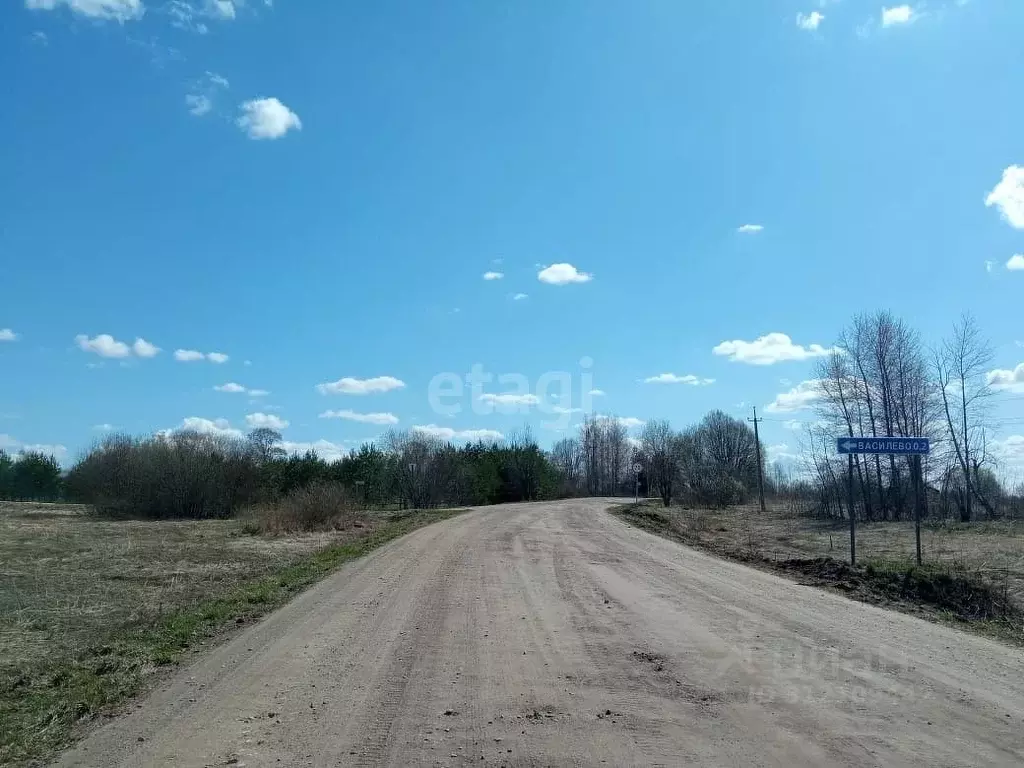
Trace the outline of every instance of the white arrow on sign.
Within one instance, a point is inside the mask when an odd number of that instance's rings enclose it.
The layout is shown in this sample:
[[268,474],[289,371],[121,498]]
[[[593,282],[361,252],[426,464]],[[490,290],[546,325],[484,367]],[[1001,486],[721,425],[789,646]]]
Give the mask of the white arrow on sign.
[[856,447],[857,443],[852,441],[847,441],[842,444],[843,450],[849,451]]

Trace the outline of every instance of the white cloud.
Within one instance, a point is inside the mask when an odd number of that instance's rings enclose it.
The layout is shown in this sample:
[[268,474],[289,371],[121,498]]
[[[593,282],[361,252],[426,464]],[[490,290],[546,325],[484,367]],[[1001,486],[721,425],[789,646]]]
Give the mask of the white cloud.
[[30,39],[34,42],[41,45],[46,46],[49,44],[49,39],[45,32],[38,30],[31,32]]
[[239,128],[246,132],[250,139],[259,140],[282,138],[290,129],[301,130],[302,124],[297,114],[292,111],[276,98],[261,98],[244,102],[239,107],[242,113],[236,122]]
[[639,428],[645,425],[645,421],[635,417],[621,417],[604,414],[597,414],[598,419],[614,421],[629,429]]
[[142,338],[137,338],[131,347],[136,356],[144,358],[153,358],[162,350],[151,343]]
[[603,390],[594,388],[586,393],[590,396],[604,396],[607,394]]
[[1007,369],[998,369],[991,371],[986,374],[986,381],[994,390],[1016,393],[1024,393],[1024,363],[1021,363],[1011,370]]
[[883,27],[889,27],[894,25],[905,24],[911,22],[915,17],[915,10],[909,5],[894,6],[896,7],[882,9],[881,22]]
[[260,428],[268,428],[276,430],[282,430],[288,427],[290,422],[275,415],[257,412],[256,413],[248,414],[245,418],[247,426],[253,429]]
[[1024,254],[1014,254],[1006,263],[1006,269],[1013,271],[1020,271],[1024,270]]
[[816,31],[825,18],[825,15],[815,10],[808,14],[798,13],[796,19],[797,26],[801,29],[808,31]]
[[830,354],[835,351],[814,343],[806,347],[794,344],[788,335],[774,331],[751,342],[739,340],[725,341],[713,348],[713,354],[728,357],[731,361],[759,365],[769,365],[785,361],[801,361]]
[[778,394],[772,403],[768,404],[764,410],[773,413],[791,413],[809,408],[822,398],[823,394],[819,380],[808,380],[800,383],[787,392]]
[[215,391],[227,393],[247,393],[247,388],[234,382],[229,382],[222,385],[213,386]]
[[446,441],[459,440],[465,440],[473,442],[480,441],[496,441],[504,439],[504,435],[498,431],[487,429],[477,429],[457,430],[447,427],[431,424],[427,425],[419,425],[412,427],[413,431],[430,437]]
[[985,268],[987,273],[992,273],[994,270],[996,262],[991,260],[987,260],[984,262]]
[[174,353],[175,360],[182,362],[191,362],[205,360],[218,364],[226,363],[229,359],[229,356],[225,354],[216,352],[212,352],[208,354],[195,350],[177,349]]
[[337,381],[318,384],[316,388],[321,394],[339,394],[362,395],[387,392],[405,387],[405,382],[390,376],[380,376],[367,379],[361,379],[349,377],[342,378]]
[[203,94],[187,94],[185,98],[185,102],[191,114],[195,116],[202,116],[208,114],[212,109],[212,100],[207,96]]
[[480,396],[479,401],[485,403],[496,406],[528,407],[539,404],[540,400],[536,395],[530,394],[503,393],[499,394],[485,393]]
[[227,20],[235,19],[236,15],[236,11],[234,3],[230,0],[207,0],[207,13],[212,16]]
[[205,418],[192,416],[184,418],[180,426],[171,431],[175,432],[186,431],[191,431],[223,437],[240,438],[244,435],[241,430],[231,427],[227,419],[221,418],[210,420]]
[[0,328],[0,342],[13,342],[19,340],[19,335],[15,333],[12,329],[8,328]]
[[513,301],[520,301],[528,298],[528,294],[524,293],[517,293],[512,296]]
[[743,234],[756,234],[762,232],[764,228],[761,224],[745,224],[737,228],[737,232]]
[[96,431],[111,431],[115,429],[115,427],[107,422],[102,424],[93,425],[92,429]]
[[0,448],[6,452],[15,454],[23,452],[30,452],[41,453],[52,456],[59,461],[63,460],[67,455],[68,450],[65,446],[58,444],[37,444],[23,443],[10,435],[0,433]]
[[716,379],[708,378],[701,378],[691,374],[683,375],[679,375],[672,373],[663,373],[658,375],[649,377],[643,380],[644,383],[651,384],[685,384],[695,386],[706,386],[714,383]]
[[583,409],[578,407],[569,407],[558,405],[551,406],[551,411],[556,414],[565,415],[569,415],[583,412]]
[[987,207],[995,206],[999,209],[1002,216],[1012,227],[1019,229],[1024,229],[1024,167],[1013,165],[1006,168],[1000,181],[994,189],[990,192],[985,201]]
[[559,286],[574,283],[584,283],[594,279],[591,274],[579,271],[572,264],[564,263],[558,263],[545,267],[539,271],[537,276],[540,281],[546,283]]
[[314,442],[301,442],[283,441],[278,445],[289,455],[302,455],[310,451],[314,452],[323,459],[329,462],[336,461],[343,458],[348,454],[348,450],[342,445],[328,441],[323,438]]
[[250,389],[248,392],[249,397],[258,398],[266,396],[270,394],[269,390],[259,389]]
[[132,352],[128,344],[117,340],[108,334],[101,334],[91,339],[86,334],[80,334],[75,337],[76,344],[85,352],[91,352],[107,358],[126,358],[131,356]]
[[142,0],[25,0],[25,7],[31,10],[53,10],[61,6],[67,6],[72,13],[98,20],[113,20],[121,23],[141,18],[145,11]]
[[388,412],[368,413],[360,413],[349,410],[329,410],[320,414],[318,418],[333,419],[341,419],[364,423],[382,425],[393,425],[399,423],[399,419],[394,415]]
[[486,281],[491,281],[500,280],[504,278],[504,273],[497,271],[489,271],[484,273],[482,277]]
[[793,431],[798,431],[803,429],[805,422],[793,419],[785,421],[782,425],[785,429]]

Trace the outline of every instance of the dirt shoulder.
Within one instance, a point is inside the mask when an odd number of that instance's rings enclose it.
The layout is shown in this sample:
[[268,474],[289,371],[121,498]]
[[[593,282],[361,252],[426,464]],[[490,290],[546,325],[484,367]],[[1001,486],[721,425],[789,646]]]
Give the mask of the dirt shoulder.
[[240,520],[158,521],[96,519],[75,506],[3,504],[0,510],[0,562],[4,563],[0,589],[0,765],[32,764],[62,748],[95,723],[119,712],[125,701],[164,676],[179,663],[237,633],[341,565],[415,529],[452,516],[456,512],[368,515],[346,530],[281,536],[247,536]]
[[[747,509],[727,511],[688,510],[651,503],[615,505],[609,511],[627,523],[660,536],[723,557],[784,576],[802,584],[835,591],[853,599],[948,624],[1024,647],[1024,615],[1009,588],[1009,580],[986,578],[984,572],[961,563],[938,560],[918,566],[908,558],[895,558],[890,548],[880,556],[865,556],[857,566],[823,552],[823,546],[813,547],[814,531],[820,541],[827,537],[831,548],[836,540],[845,548],[847,531],[791,515],[762,516]],[[903,534],[902,528],[877,526],[868,534],[877,544]]]

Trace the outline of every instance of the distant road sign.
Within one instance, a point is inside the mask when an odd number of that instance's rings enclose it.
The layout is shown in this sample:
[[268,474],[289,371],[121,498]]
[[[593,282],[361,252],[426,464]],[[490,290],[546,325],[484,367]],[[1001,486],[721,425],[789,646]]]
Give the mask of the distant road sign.
[[642,471],[643,467],[639,462],[635,463],[634,462],[633,468],[634,472],[638,474]]
[[837,449],[840,454],[883,454],[906,455],[927,455],[930,451],[929,438],[888,436],[873,438],[853,438],[847,437],[837,438]]

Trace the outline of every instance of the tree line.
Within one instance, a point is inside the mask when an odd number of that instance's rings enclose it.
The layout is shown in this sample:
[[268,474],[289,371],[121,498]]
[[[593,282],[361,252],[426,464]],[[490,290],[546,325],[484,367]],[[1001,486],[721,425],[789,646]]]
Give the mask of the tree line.
[[[913,517],[915,501],[920,503],[922,516],[955,517],[966,523],[979,517],[996,518],[1010,499],[995,475],[996,458],[989,449],[993,432],[990,407],[993,390],[986,375],[991,366],[993,351],[970,316],[963,317],[937,347],[925,347],[918,332],[900,319],[885,311],[857,316],[841,331],[834,351],[819,362],[815,373],[820,396],[817,407],[818,423],[808,431],[807,454],[810,474],[814,477],[819,511],[828,516],[847,517],[852,514],[865,520],[901,520]],[[848,484],[851,479],[848,459],[836,454],[835,437],[872,437],[887,436],[930,438],[933,453],[920,463],[912,457],[855,455],[852,462],[853,510],[849,509]]]
[[5,500],[36,501],[57,501],[63,496],[63,486],[61,468],[55,457],[36,451],[23,452],[13,457],[0,448],[0,499]]

